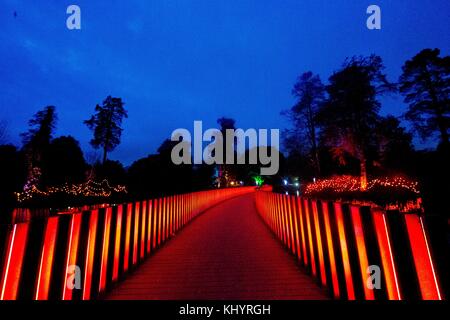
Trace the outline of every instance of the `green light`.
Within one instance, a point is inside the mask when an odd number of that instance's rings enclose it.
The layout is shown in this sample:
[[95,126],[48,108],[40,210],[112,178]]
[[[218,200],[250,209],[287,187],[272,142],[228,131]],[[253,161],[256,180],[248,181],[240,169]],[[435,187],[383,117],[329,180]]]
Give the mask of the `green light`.
[[260,187],[264,182],[264,178],[263,178],[260,176],[254,176],[253,178],[257,186]]

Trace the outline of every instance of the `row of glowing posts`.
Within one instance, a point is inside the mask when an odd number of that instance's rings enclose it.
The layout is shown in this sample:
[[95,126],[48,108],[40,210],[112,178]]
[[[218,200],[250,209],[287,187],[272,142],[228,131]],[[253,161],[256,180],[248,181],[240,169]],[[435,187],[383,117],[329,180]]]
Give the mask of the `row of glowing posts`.
[[[9,226],[6,235],[5,259],[1,265],[0,292],[0,300],[13,300],[18,298],[21,287],[33,285],[33,300],[48,300],[52,280],[60,276],[64,278],[60,299],[73,300],[73,290],[69,284],[73,271],[72,267],[77,265],[80,254],[84,255],[83,278],[81,298],[85,300],[91,299],[94,272],[94,268],[98,267],[98,288],[94,290],[98,293],[105,292],[108,283],[118,281],[122,273],[126,273],[131,267],[136,265],[155,249],[171,237],[181,228],[203,211],[219,202],[234,196],[254,191],[252,187],[237,188],[203,191],[117,206],[114,210],[111,206],[104,207],[104,219],[99,220],[100,210],[96,209],[83,212],[69,212],[70,220],[67,234],[61,235],[60,220],[63,215],[52,216],[46,219],[43,232],[39,258],[34,270],[26,270],[26,272],[35,272],[35,284],[22,283],[25,257],[29,252],[30,244],[34,239],[29,238],[33,224],[29,222],[18,223]],[[55,253],[59,245],[58,241],[65,241],[64,270],[54,273]],[[88,228],[84,230],[83,217],[88,214]],[[112,260],[112,270],[111,279],[108,278],[108,264]],[[80,240],[84,232],[86,240],[83,248]],[[123,257],[123,264],[120,269],[119,261]],[[95,261],[100,261],[99,266],[95,265]]]
[[[270,228],[301,262],[310,269],[313,276],[317,277],[322,285],[331,288],[333,296],[337,298],[342,298],[343,294],[340,290],[338,270],[343,270],[344,285],[347,299],[352,300],[356,299],[355,279],[364,285],[362,289],[365,300],[372,300],[376,298],[373,289],[366,285],[367,281],[367,272],[369,265],[368,250],[379,250],[387,296],[390,300],[402,300],[401,286],[398,277],[399,270],[394,258],[392,239],[388,225],[386,213],[378,209],[372,209],[370,213],[373,223],[376,240],[378,248],[369,248],[366,242],[366,236],[361,214],[361,207],[354,205],[349,205],[349,213],[351,221],[351,228],[346,227],[342,203],[336,202],[332,203],[264,191],[256,193],[256,202],[258,211]],[[431,252],[428,235],[422,217],[414,214],[404,214],[406,230],[412,251],[412,256],[422,299],[441,300],[442,295]],[[351,236],[355,242],[359,270],[355,270],[350,262],[351,258],[348,242]],[[342,267],[337,269],[337,255],[339,255]]]

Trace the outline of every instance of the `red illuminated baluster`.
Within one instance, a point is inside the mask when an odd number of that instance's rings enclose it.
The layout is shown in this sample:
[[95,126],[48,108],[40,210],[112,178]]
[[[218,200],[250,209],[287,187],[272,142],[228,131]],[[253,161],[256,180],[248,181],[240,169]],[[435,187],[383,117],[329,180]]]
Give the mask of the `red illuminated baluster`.
[[378,245],[380,252],[381,258],[387,290],[389,300],[401,300],[401,295],[397,275],[396,266],[394,261],[392,248],[391,245],[391,238],[389,232],[387,223],[385,213],[380,210],[372,210],[372,215],[376,233]]
[[141,230],[140,237],[141,235],[140,248],[140,259],[142,260],[145,256],[146,251],[145,250],[146,241],[147,219],[147,201],[143,201],[142,203],[141,222],[140,221],[141,226]]
[[94,209],[91,213],[89,224],[88,236],[86,252],[85,261],[84,282],[83,293],[83,297],[82,295],[83,300],[89,300],[91,296],[92,276],[94,265],[95,247],[97,231],[98,215],[98,211]]
[[342,206],[339,202],[334,204],[337,225],[340,243],[341,252],[344,269],[344,273],[346,281],[347,294],[349,300],[355,300],[355,295],[352,276],[352,271],[350,265],[349,254],[347,244],[347,240],[344,223],[344,219],[342,210]]
[[39,268],[37,278],[35,293],[35,300],[48,300],[49,289],[52,273],[52,269],[55,251],[56,239],[58,228],[59,217],[52,217],[47,219],[41,253],[40,257]]
[[314,251],[314,246],[313,242],[312,229],[310,213],[309,206],[309,201],[306,199],[303,200],[304,208],[304,214],[306,218],[306,228],[308,240],[310,256],[311,264],[311,269],[314,276],[318,275],[317,274],[316,263]]
[[99,292],[106,290],[107,278],[108,258],[110,238],[110,231],[112,215],[112,208],[110,207],[106,209],[105,215],[104,228],[102,246],[100,275]]
[[332,282],[333,286],[333,293],[335,298],[340,298],[340,293],[339,284],[337,271],[335,254],[334,250],[334,246],[331,228],[330,217],[329,210],[327,202],[323,201],[322,204],[322,209],[324,221],[326,238],[328,249],[328,255],[330,263],[331,277]]
[[77,258],[79,241],[81,224],[82,214],[78,213],[72,215],[70,224],[66,254],[65,277],[63,287],[62,300],[72,300],[72,292],[73,288],[71,288],[72,284],[73,283],[69,284],[68,280],[72,281],[72,278],[74,270],[71,268],[77,264]]
[[440,289],[428,242],[426,231],[421,217],[415,214],[406,214],[405,218],[409,240],[410,241],[420,287],[423,300],[442,300]]
[[123,207],[124,206],[120,205],[117,208],[117,213],[116,230],[115,235],[114,250],[114,254],[113,273],[112,278],[113,282],[118,280],[119,272],[120,248],[121,240],[122,225]]
[[19,287],[19,283],[21,276],[23,261],[28,235],[29,223],[20,223],[12,225],[12,230],[10,230],[7,242],[6,253],[4,261],[3,272],[1,280],[1,285],[0,300],[15,300],[16,298]]

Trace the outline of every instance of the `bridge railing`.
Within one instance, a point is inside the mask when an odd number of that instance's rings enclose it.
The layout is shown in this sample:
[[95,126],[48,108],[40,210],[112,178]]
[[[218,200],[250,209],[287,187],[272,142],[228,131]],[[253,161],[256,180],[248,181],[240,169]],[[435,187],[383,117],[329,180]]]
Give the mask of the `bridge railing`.
[[442,272],[438,274],[436,258],[437,252],[433,251],[431,237],[426,228],[434,222],[416,214],[404,214],[397,212],[385,212],[377,209],[338,202],[323,201],[288,195],[273,193],[269,191],[257,191],[255,197],[257,209],[263,220],[286,247],[323,287],[327,287],[334,298],[350,300],[361,299],[371,300],[378,299],[400,300],[409,299],[426,299],[439,300],[444,299],[442,284]]
[[74,300],[81,300],[95,299],[110,289],[133,269],[179,231],[184,226],[202,212],[220,202],[235,196],[254,191],[254,187],[242,187],[198,192],[124,204],[79,212],[58,215],[21,223],[0,225],[0,300],[28,299],[43,300],[51,299]]

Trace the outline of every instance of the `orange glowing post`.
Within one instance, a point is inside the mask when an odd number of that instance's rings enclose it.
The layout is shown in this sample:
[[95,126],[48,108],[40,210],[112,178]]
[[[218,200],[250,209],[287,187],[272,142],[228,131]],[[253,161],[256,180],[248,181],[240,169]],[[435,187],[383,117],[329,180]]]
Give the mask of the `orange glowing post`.
[[27,242],[29,225],[28,223],[18,223],[20,224],[15,224],[9,232],[7,247],[2,277],[1,280],[1,285],[0,300],[15,300],[18,292],[22,269],[24,254]]
[[148,202],[148,213],[147,224],[148,222],[147,231],[147,254],[150,254],[151,252],[151,246],[152,238],[151,240],[152,230],[152,218],[153,220],[152,211],[152,202],[150,199]]
[[95,247],[97,232],[98,214],[98,210],[93,210],[91,213],[89,224],[88,236],[85,261],[84,283],[83,292],[83,297],[82,295],[83,300],[89,300],[91,296],[92,275],[93,271],[94,263]]
[[298,218],[300,226],[301,236],[301,241],[303,256],[303,261],[305,266],[309,265],[309,261],[307,253],[306,242],[306,232],[304,224],[304,211],[302,207],[302,198],[298,197],[297,200],[298,214]]
[[116,229],[115,233],[114,252],[114,258],[113,269],[112,280],[114,281],[118,280],[119,272],[120,249],[121,238],[122,224],[123,207],[124,206],[120,205],[117,208]]
[[153,205],[153,249],[156,247],[157,243],[157,239],[156,232],[157,234],[158,216],[158,199],[155,199]]
[[380,210],[372,210],[372,215],[375,228],[378,245],[380,252],[381,258],[387,290],[388,298],[391,300],[402,300],[397,275],[396,266],[394,260],[389,231],[386,219],[385,213]]
[[322,285],[326,286],[327,282],[325,270],[324,253],[324,251],[322,241],[321,231],[320,228],[318,210],[318,205],[317,201],[312,201],[313,216],[315,229],[316,241],[318,252],[319,263],[321,280]]
[[338,231],[339,238],[344,271],[345,278],[346,282],[347,294],[349,300],[356,300],[354,289],[351,266],[350,265],[349,254],[347,244],[347,238],[345,230],[343,213],[342,210],[342,205],[339,203],[334,203],[334,206]]
[[147,223],[146,225],[147,213],[147,201],[143,201],[142,203],[141,224],[141,228],[140,237],[141,235],[140,244],[140,259],[142,259],[145,257],[146,231]]
[[426,230],[421,217],[414,214],[405,214],[405,220],[408,234],[411,245],[413,256],[419,282],[421,292],[423,300],[442,300],[442,296],[435,269],[428,241]]
[[326,238],[328,249],[328,255],[330,263],[331,277],[333,288],[333,293],[335,298],[340,298],[340,293],[338,276],[337,272],[336,263],[332,233],[329,213],[328,202],[322,202],[322,209],[324,220]]
[[298,214],[298,209],[296,205],[295,197],[292,197],[291,202],[293,210],[292,214],[293,216],[294,223],[294,227],[296,246],[295,244],[297,257],[301,262],[302,259],[301,254],[300,241],[299,237]]
[[133,247],[133,252],[132,261],[133,265],[136,265],[138,261],[138,252],[139,234],[139,230],[140,210],[140,202],[136,202],[135,204],[135,208],[134,213],[135,211],[134,218]]
[[127,205],[126,222],[125,238],[124,249],[124,253],[123,270],[124,272],[128,271],[129,267],[129,257],[131,234],[132,214],[132,205],[131,203]]
[[51,271],[53,264],[54,254],[56,242],[56,238],[58,229],[59,216],[55,217],[48,218],[47,223],[45,229],[44,237],[40,258],[39,268],[35,292],[35,300],[48,300],[49,289],[51,277]]
[[70,266],[76,265],[80,233],[81,225],[82,213],[77,213],[72,215],[71,219],[69,232],[68,243],[66,255],[65,278],[63,288],[62,300],[72,300],[72,291],[73,290],[69,289],[68,282]]
[[308,239],[311,263],[311,269],[314,276],[317,276],[316,261],[315,259],[314,248],[312,233],[312,228],[310,215],[309,204],[307,199],[304,199],[304,211],[306,218],[306,223]]
[[364,285],[364,292],[366,300],[374,300],[375,298],[373,289],[368,288],[366,284],[366,280],[367,270],[369,265],[364,236],[364,231],[361,219],[360,211],[360,207],[355,206],[351,206],[351,214],[353,223],[355,239],[356,239],[357,250],[359,259],[360,269],[362,277],[362,282]]
[[107,276],[108,258],[110,238],[110,233],[112,214],[112,208],[110,207],[106,209],[105,215],[105,219],[103,229],[104,229],[103,234],[102,246],[101,259],[100,277],[99,288],[99,292],[106,290]]

